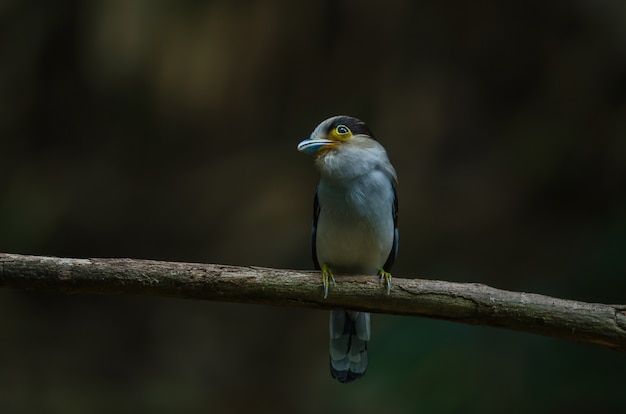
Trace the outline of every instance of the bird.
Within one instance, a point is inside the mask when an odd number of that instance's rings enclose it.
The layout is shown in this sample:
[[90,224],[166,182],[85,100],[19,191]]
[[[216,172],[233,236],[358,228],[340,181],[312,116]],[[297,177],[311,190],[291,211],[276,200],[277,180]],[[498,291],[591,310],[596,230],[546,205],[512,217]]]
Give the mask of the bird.
[[[314,158],[314,163],[320,175],[314,198],[311,244],[314,268],[321,271],[324,299],[328,297],[330,284],[336,285],[335,274],[379,275],[389,295],[391,290],[391,269],[398,252],[398,217],[397,176],[385,149],[375,138],[368,126],[360,119],[339,114],[324,120],[314,129],[309,138],[303,140],[297,145],[297,150]],[[351,382],[365,375],[368,365],[367,345],[370,338],[370,313],[341,309],[331,311],[329,324],[330,338],[330,372],[332,377],[342,383]]]

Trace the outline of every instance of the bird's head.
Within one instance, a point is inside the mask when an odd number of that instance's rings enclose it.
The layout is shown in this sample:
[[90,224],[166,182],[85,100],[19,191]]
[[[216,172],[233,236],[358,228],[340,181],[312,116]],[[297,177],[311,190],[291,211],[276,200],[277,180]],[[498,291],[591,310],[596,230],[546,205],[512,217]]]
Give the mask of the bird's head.
[[316,166],[321,174],[322,178],[329,179],[339,182],[346,182],[375,170],[385,171],[391,179],[395,181],[396,174],[388,159],[385,149],[376,140],[366,124],[357,118],[346,116],[335,116],[325,120],[318,125],[309,138],[299,142],[297,149],[301,152],[314,156]]
[[348,116],[334,116],[323,121],[316,127],[310,137],[300,142],[297,147],[298,151],[302,152],[309,155],[319,156],[348,144],[356,144],[363,139],[370,140],[374,140],[373,135],[367,126],[364,122],[356,118]]

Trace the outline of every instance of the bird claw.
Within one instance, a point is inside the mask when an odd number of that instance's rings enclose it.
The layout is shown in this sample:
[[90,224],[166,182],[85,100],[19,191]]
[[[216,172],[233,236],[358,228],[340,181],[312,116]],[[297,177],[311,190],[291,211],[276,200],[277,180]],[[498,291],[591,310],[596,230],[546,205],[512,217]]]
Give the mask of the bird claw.
[[329,281],[329,280],[332,281],[333,286],[336,286],[336,284],[334,276],[332,272],[329,267],[325,264],[323,265],[322,266],[322,282],[324,290],[324,299],[326,299],[328,295]]
[[387,294],[389,295],[390,293],[392,276],[391,273],[388,272],[382,269],[379,271],[380,279],[384,279],[384,283],[386,284],[387,288]]

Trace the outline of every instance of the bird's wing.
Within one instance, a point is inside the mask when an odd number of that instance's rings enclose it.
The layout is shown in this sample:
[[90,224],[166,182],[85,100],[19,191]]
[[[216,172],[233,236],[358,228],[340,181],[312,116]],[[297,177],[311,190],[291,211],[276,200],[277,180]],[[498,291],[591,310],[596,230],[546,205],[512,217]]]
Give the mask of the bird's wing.
[[[395,261],[398,251],[398,239],[399,235],[398,230],[398,199],[395,182],[392,184],[393,192],[393,207],[392,211],[394,226],[394,234],[392,246],[391,250],[387,259],[383,266],[383,270],[390,272],[391,268]],[[317,210],[319,211],[319,207]],[[317,200],[317,194],[316,197]]]
[[[311,242],[312,256],[315,270],[322,270],[317,257],[316,246],[316,236],[318,220],[320,212],[320,209],[318,197],[318,193],[317,188],[314,197],[313,216],[313,220],[311,232]],[[395,244],[395,238],[394,241]]]

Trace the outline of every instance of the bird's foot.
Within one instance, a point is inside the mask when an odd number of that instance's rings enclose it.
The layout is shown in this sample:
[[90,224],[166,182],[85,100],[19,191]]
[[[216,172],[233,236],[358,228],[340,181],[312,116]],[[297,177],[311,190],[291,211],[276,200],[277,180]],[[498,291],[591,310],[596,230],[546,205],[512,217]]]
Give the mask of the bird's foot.
[[380,278],[383,279],[385,284],[387,288],[387,293],[388,295],[390,294],[392,275],[388,272],[383,269],[382,268],[379,272]]
[[322,282],[324,290],[324,299],[326,299],[328,295],[329,281],[329,280],[332,281],[333,286],[337,285],[336,284],[334,276],[331,270],[328,265],[324,264],[322,266]]

